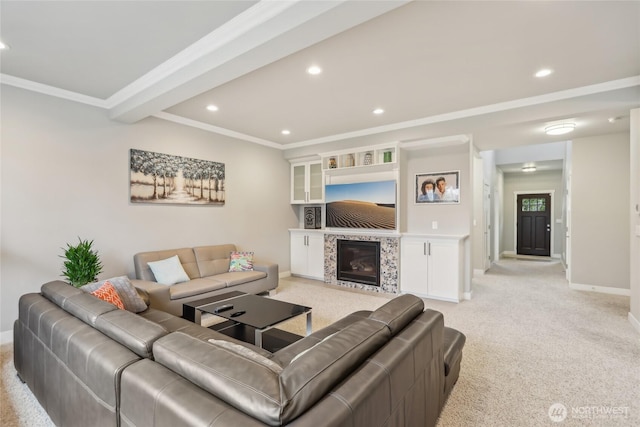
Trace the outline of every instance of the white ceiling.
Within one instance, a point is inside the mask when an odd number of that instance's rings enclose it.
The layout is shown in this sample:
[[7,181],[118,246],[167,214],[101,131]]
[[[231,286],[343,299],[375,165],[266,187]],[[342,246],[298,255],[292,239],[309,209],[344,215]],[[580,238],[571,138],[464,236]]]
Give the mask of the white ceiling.
[[[481,151],[566,140],[566,136],[552,138],[543,133],[544,124],[570,118],[578,124],[572,138],[628,131],[630,109],[640,107],[640,1],[545,2],[541,1],[246,1],[0,1],[0,40],[11,47],[0,54],[0,82],[104,108],[112,119],[131,123],[152,115],[272,147],[290,149],[343,140],[351,144],[374,144],[392,141],[415,141],[469,133]],[[554,73],[541,80],[532,75],[541,67],[553,68]],[[323,73],[315,77],[304,72],[312,63],[323,67]],[[220,108],[215,114],[204,109],[211,102]],[[381,117],[371,114],[377,106],[386,109]],[[291,135],[283,136],[280,130],[289,128]],[[609,124],[608,117],[621,118]]]

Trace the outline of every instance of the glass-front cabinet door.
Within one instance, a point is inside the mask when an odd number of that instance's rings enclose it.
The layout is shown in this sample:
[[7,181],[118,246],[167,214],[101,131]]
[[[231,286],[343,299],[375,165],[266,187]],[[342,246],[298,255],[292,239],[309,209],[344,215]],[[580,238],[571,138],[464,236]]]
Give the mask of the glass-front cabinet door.
[[291,203],[306,203],[306,172],[307,164],[300,164],[298,165],[292,165],[292,171],[291,184],[292,188],[291,199]]
[[309,188],[308,203],[319,203],[323,202],[323,189],[322,170],[322,166],[321,162],[309,164]]
[[292,164],[291,169],[291,204],[319,203],[323,203],[323,192],[322,165],[320,161],[315,162],[309,162]]

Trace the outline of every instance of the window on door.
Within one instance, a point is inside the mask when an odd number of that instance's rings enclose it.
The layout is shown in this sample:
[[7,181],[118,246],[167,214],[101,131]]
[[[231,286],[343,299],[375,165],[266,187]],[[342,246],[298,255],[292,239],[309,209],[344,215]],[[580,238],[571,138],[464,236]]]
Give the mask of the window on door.
[[546,212],[546,198],[522,198],[522,212]]

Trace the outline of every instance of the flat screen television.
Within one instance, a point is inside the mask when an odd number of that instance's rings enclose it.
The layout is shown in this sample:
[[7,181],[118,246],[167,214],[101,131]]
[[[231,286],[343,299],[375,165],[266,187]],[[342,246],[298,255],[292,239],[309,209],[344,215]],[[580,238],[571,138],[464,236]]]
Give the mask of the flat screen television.
[[326,227],[331,228],[385,229],[392,230],[396,229],[396,184],[394,180],[384,181],[363,182],[342,184],[325,184],[326,220]]

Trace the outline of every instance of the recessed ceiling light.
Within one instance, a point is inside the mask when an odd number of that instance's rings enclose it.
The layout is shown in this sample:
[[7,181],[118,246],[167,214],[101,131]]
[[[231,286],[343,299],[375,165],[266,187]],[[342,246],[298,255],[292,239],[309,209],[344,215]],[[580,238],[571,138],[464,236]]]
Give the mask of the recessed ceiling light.
[[209,112],[210,111],[214,112],[219,110],[219,108],[215,105],[211,104],[206,107],[206,108]]
[[290,133],[290,130],[285,129],[280,132],[284,135],[290,135],[291,131]]
[[315,66],[311,66],[308,68],[307,67],[307,72],[312,75],[317,75],[321,73],[322,71],[322,70],[319,66]]
[[576,124],[572,122],[565,122],[551,125],[545,127],[545,133],[548,135],[562,135],[571,132],[576,128]]
[[534,165],[524,165],[522,168],[522,172],[535,172],[536,170],[536,166]]
[[4,50],[9,49],[9,46],[5,44],[2,42],[0,42],[0,50]]
[[535,76],[539,78],[548,76],[554,72],[550,69],[547,68],[543,69],[542,69],[535,73]]
[[619,117],[609,117],[608,120],[609,123],[613,123],[619,120],[621,118]]
[[377,108],[373,110],[373,114],[379,115],[384,113],[384,109],[380,108]]

